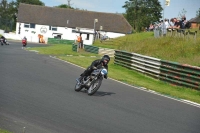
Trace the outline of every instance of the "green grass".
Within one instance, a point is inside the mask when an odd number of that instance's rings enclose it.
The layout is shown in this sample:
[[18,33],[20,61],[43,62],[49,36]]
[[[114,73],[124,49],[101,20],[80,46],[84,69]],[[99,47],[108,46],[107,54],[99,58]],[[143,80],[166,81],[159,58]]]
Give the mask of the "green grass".
[[11,132],[1,129],[0,128],[0,133],[11,133]]
[[48,47],[39,47],[29,48],[29,50],[35,50],[39,51],[40,54],[44,54],[55,55],[72,55],[77,56],[81,55],[88,56],[96,56],[98,55],[86,52],[82,49],[81,48],[79,53],[72,51],[72,45],[60,44],[55,44],[57,45],[52,45]]
[[[179,98],[190,100],[195,102],[200,103],[200,91],[195,90],[182,87],[174,86],[169,84],[152,78],[144,75],[133,70],[130,70],[120,66],[113,64],[114,58],[111,58],[111,62],[109,64],[109,71],[108,75],[109,77],[120,81],[131,85],[136,86],[144,87],[148,89],[156,91],[166,95],[169,95],[174,97]],[[101,58],[99,55],[86,52],[82,50],[78,53],[71,50],[73,46],[69,45],[51,45],[53,46],[45,47],[33,48],[29,48],[29,50],[34,50],[41,51],[38,53],[45,54],[55,55],[59,58],[66,61],[76,64],[85,68],[89,66],[93,60]],[[72,56],[66,56],[68,55],[74,55]],[[92,56],[97,56],[95,57],[90,57]]]
[[[154,38],[154,36],[153,32],[146,32],[127,35],[127,36],[105,41],[102,44],[98,39],[94,44],[95,46],[111,48],[120,50],[124,50],[128,52],[132,52],[157,58],[164,60],[172,61],[177,62],[181,64],[189,64],[195,66],[200,66],[200,32],[198,29],[196,42],[192,37],[191,35],[189,39],[184,38],[186,39],[175,37],[168,37],[170,36],[159,38]],[[193,31],[197,30],[197,29],[190,30]]]

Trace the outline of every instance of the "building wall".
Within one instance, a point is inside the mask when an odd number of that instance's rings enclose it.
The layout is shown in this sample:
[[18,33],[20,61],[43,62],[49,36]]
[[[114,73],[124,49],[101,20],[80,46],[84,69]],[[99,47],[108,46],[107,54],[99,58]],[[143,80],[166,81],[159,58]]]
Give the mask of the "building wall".
[[[45,42],[47,43],[48,38],[53,38],[57,36],[57,35],[61,35],[61,39],[72,40],[76,40],[79,35],[79,33],[75,33],[71,31],[73,30],[77,30],[75,29],[64,27],[55,27],[47,25],[35,25],[35,28],[26,27],[24,26],[28,24],[22,23],[17,22],[16,29],[16,35],[17,35],[22,39],[25,35],[27,39],[27,40],[31,42],[39,42],[39,38],[38,35],[43,35]],[[80,32],[84,32],[82,35],[83,43],[88,45],[92,45],[94,36],[93,32],[94,33],[93,29],[90,29],[80,28]],[[110,38],[114,38],[122,36],[125,36],[125,34],[110,32],[105,32],[101,31],[101,34],[104,35],[108,36]],[[53,28],[57,28],[57,31],[54,31]]]
[[5,31],[0,29],[0,34],[3,35]]
[[199,26],[197,25],[200,25],[200,24],[196,23],[192,22],[194,23],[191,23],[191,28],[198,28]]
[[125,36],[125,34],[120,33],[108,32],[105,34],[110,38],[115,38],[123,36]]

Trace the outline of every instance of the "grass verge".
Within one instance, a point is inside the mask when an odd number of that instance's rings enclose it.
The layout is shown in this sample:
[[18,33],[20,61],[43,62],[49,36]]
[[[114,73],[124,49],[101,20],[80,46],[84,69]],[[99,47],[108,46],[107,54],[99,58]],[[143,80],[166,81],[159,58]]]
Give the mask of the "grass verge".
[[[109,70],[108,77],[112,78],[117,80],[131,85],[136,86],[144,87],[148,89],[153,90],[162,94],[169,95],[173,97],[180,98],[188,100],[195,102],[200,103],[200,91],[195,90],[182,87],[174,86],[169,84],[152,78],[139,73],[133,70],[130,70],[120,66],[114,64],[114,59],[112,58],[110,63],[109,64]],[[59,58],[63,60],[67,61],[85,68],[90,65],[93,60],[101,58],[100,57],[100,56],[96,54],[86,53],[88,52],[81,51],[78,53],[71,50],[72,45],[51,45],[53,46],[45,47],[29,48],[29,50],[35,50],[39,51],[39,53],[43,54],[47,54],[54,55]],[[69,55],[74,55],[72,56],[67,56]],[[95,57],[90,57],[92,56],[97,56]]]
[[0,133],[11,133],[11,132],[1,129],[0,128]]

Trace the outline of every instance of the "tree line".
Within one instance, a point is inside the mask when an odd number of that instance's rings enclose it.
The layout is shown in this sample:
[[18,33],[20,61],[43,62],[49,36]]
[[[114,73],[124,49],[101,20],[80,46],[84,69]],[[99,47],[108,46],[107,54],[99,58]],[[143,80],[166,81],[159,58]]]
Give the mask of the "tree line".
[[[0,3],[0,30],[1,28],[6,30],[11,31],[11,29],[15,30],[17,19],[18,8],[20,3],[30,4],[34,5],[38,5],[45,6],[45,5],[42,1],[38,0],[17,0],[9,2],[6,0],[1,0]],[[74,9],[73,7],[63,4],[57,6],[55,7],[62,8],[69,8]]]
[[144,27],[148,27],[151,23],[159,21],[162,16],[161,12],[163,9],[159,1],[157,0],[130,0],[125,2],[125,3],[126,4],[121,7],[125,8],[126,12],[124,15],[127,20],[133,28],[134,31],[138,32],[142,31]]

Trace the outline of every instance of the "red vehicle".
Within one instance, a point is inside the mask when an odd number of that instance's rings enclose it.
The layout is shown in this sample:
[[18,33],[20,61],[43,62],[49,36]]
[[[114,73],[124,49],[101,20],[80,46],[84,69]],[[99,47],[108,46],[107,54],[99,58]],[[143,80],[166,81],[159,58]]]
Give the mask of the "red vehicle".
[[25,48],[27,44],[27,40],[26,39],[22,39],[23,48],[24,46]]

